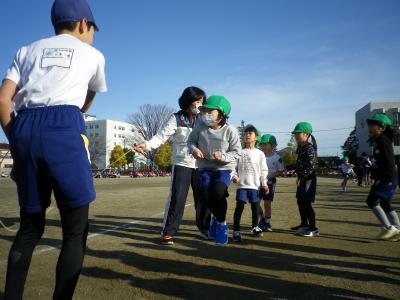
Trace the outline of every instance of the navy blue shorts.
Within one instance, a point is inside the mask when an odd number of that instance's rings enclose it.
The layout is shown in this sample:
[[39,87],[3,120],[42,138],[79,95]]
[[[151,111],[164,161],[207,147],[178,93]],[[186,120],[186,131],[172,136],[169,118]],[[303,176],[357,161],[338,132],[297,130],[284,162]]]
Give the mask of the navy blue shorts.
[[201,182],[201,187],[204,188],[209,187],[209,186],[218,182],[223,183],[228,187],[230,185],[232,177],[232,171],[228,170],[203,170],[199,172],[199,174]]
[[315,200],[317,183],[317,179],[316,176],[315,176],[302,183],[297,187],[296,198],[303,201],[305,201],[314,202]]
[[267,184],[269,189],[269,193],[267,194],[265,194],[265,192],[263,188],[261,187],[259,190],[259,194],[260,200],[273,201],[274,199],[275,190],[276,184],[276,179],[274,178],[275,179],[268,180]]
[[248,203],[256,203],[260,201],[258,193],[259,192],[255,189],[250,189],[239,188],[236,192],[236,200],[239,202]]
[[395,194],[397,187],[397,179],[393,181],[394,182],[390,186],[382,182],[375,183],[371,188],[370,193],[370,194],[374,195],[378,198],[384,199],[387,200],[392,200]]
[[87,149],[82,136],[85,132],[85,124],[80,111],[78,107],[65,105],[28,109],[19,111],[12,124],[10,139],[11,152],[14,162],[14,169],[20,207],[23,212],[32,213],[40,212],[46,209],[50,204],[51,193],[53,192],[59,208],[73,208],[83,206],[94,200],[96,196],[94,188],[90,162]]

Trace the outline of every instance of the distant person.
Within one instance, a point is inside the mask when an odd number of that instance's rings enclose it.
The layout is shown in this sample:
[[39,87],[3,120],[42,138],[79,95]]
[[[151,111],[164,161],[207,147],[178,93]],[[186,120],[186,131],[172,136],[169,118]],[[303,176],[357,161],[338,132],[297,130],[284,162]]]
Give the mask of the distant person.
[[228,100],[222,96],[210,96],[205,103],[201,107],[203,121],[196,126],[191,133],[188,140],[189,151],[197,160],[200,173],[202,195],[207,207],[211,212],[213,216],[209,231],[209,236],[215,239],[216,245],[227,245],[229,230],[226,222],[228,189],[231,182],[231,176],[236,164],[236,160],[241,156],[241,145],[238,130],[231,125],[226,123],[231,112],[231,106]]
[[[297,152],[296,170],[297,176],[297,193],[296,191],[297,202],[301,219],[301,224],[290,229],[297,231],[297,234],[308,237],[314,237],[320,235],[317,226],[316,228],[315,212],[312,206],[312,204],[315,200],[317,184],[316,170],[317,160],[317,144],[312,132],[312,127],[310,123],[306,122],[300,122],[295,127],[292,133],[293,134],[298,145]],[[311,137],[311,143],[308,141]]]
[[367,120],[370,139],[374,147],[374,154],[375,164],[372,170],[372,177],[374,181],[367,199],[367,203],[369,207],[373,212],[382,226],[381,232],[378,236],[379,239],[396,241],[400,240],[400,223],[398,215],[396,211],[391,204],[392,199],[396,191],[398,182],[398,175],[395,162],[395,158],[393,148],[393,140],[395,131],[392,127],[392,121],[384,114],[375,114]]
[[[63,235],[63,241],[57,264],[53,299],[72,299],[82,267],[87,240],[89,203],[96,199],[90,162],[85,145],[86,133],[82,112],[86,112],[93,102],[96,92],[106,92],[106,86],[104,68],[105,60],[102,54],[92,46],[94,35],[98,29],[89,6],[85,0],[55,0],[51,10],[51,19],[56,36],[40,40],[19,49],[12,64],[8,70],[0,90],[0,122],[9,141],[14,162],[14,178],[16,182],[20,207],[20,227],[9,252],[5,291],[5,299],[21,299],[33,251],[42,236],[45,226],[46,209],[50,204],[50,196],[53,191],[60,212]],[[13,113],[14,108],[17,112],[16,117]]]
[[254,126],[249,124],[244,128],[244,142],[245,146],[242,151],[241,156],[237,159],[236,172],[234,171],[233,182],[239,184],[236,193],[236,206],[234,214],[233,242],[242,242],[241,227],[241,217],[246,203],[250,203],[252,214],[252,223],[251,234],[256,237],[261,237],[263,233],[262,229],[258,226],[260,209],[258,191],[260,187],[266,195],[269,192],[267,182],[268,169],[264,153],[256,147],[259,139],[261,139],[261,134]]
[[363,152],[362,155],[363,162],[362,165],[363,183],[363,185],[370,185],[371,183],[371,176],[370,178],[372,163],[369,156],[366,152]]
[[344,156],[342,160],[342,162],[340,166],[340,169],[344,178],[341,184],[342,191],[345,192],[347,191],[347,183],[349,179],[353,179],[355,175],[355,173],[353,169],[355,167],[353,164],[349,163],[349,158],[346,156]]
[[277,141],[274,135],[268,134],[264,134],[261,138],[259,146],[265,155],[268,169],[268,173],[267,182],[269,193],[264,193],[265,189],[260,189],[260,197],[263,201],[264,207],[264,212],[260,204],[260,216],[259,227],[264,231],[272,232],[271,217],[272,219],[272,203],[274,200],[275,191],[276,187],[277,177],[282,176],[284,171],[284,167],[281,156],[276,152]]
[[210,213],[201,199],[201,195],[199,187],[199,178],[196,160],[188,151],[187,140],[194,127],[200,120],[199,115],[200,111],[199,108],[206,99],[206,94],[202,89],[192,86],[186,88],[179,99],[180,110],[172,115],[166,124],[152,139],[134,147],[134,150],[141,153],[159,148],[163,144],[168,140],[172,141],[173,154],[171,188],[167,201],[164,216],[161,243],[164,245],[171,245],[174,243],[173,239],[181,225],[190,185],[192,188],[196,213],[196,223],[202,238],[209,239],[208,232],[211,217]]

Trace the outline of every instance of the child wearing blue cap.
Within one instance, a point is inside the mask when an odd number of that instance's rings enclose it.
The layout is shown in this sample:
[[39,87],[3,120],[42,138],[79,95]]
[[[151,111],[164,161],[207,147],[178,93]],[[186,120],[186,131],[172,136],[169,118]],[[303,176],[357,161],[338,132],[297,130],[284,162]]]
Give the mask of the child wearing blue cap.
[[197,160],[199,171],[202,198],[207,207],[213,215],[209,229],[208,236],[215,239],[215,245],[226,245],[228,242],[228,227],[226,223],[228,188],[231,182],[232,176],[232,172],[241,153],[241,147],[239,135],[237,129],[226,122],[231,111],[231,106],[228,100],[222,96],[210,96],[201,107],[202,115],[202,122],[197,125],[190,134],[187,142],[189,151]]
[[89,204],[96,198],[90,164],[85,143],[85,126],[82,113],[88,110],[94,99],[96,92],[106,92],[104,68],[105,62],[103,55],[91,45],[93,41],[94,33],[98,29],[86,0],[55,0],[51,10],[51,19],[56,35],[52,37],[40,40],[19,49],[7,73],[0,89],[0,122],[9,141],[14,162],[13,171],[18,193],[20,208],[20,228],[9,252],[5,292],[5,299],[21,299],[33,251],[44,231],[45,225],[46,209],[50,204],[50,196],[54,194],[60,214],[63,233],[63,242],[57,265],[54,299],[71,299],[82,267],[88,230],[88,218]]

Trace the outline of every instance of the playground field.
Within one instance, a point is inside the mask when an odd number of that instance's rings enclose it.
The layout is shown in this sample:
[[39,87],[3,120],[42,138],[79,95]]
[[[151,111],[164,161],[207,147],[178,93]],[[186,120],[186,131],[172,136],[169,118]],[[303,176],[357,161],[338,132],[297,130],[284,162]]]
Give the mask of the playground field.
[[[76,290],[74,299],[237,299],[400,299],[400,242],[377,241],[375,237],[379,231],[377,221],[365,204],[368,189],[349,184],[349,190],[346,194],[339,191],[340,179],[320,178],[315,206],[321,237],[307,238],[294,235],[288,228],[299,223],[295,194],[295,180],[289,178],[279,179],[273,210],[273,233],[265,233],[262,238],[255,238],[247,234],[243,236],[243,243],[219,247],[198,238],[194,218],[193,196],[189,196],[182,226],[173,246],[160,246],[159,241],[165,200],[169,192],[170,178],[122,178],[118,179],[95,179],[97,199],[91,206],[90,217],[91,224],[83,270]],[[61,233],[58,211],[53,202],[47,213],[47,225],[45,233],[34,254],[25,289],[25,299],[51,299],[54,282],[55,265],[59,251]],[[8,251],[18,225],[18,210],[15,184],[9,179],[0,179],[0,219],[5,227],[0,225],[0,299],[3,295]],[[235,186],[230,188],[228,223],[232,225],[235,203]],[[246,206],[241,229],[249,233],[251,220],[250,206]],[[400,203],[398,194],[393,205],[398,208]]]

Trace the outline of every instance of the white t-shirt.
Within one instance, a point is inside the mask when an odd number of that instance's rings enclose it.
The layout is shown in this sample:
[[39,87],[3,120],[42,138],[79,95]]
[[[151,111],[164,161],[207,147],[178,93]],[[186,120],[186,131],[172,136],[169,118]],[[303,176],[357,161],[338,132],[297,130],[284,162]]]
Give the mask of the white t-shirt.
[[268,171],[271,177],[272,176],[276,176],[274,175],[278,172],[284,171],[284,166],[281,158],[279,154],[275,153],[273,153],[270,157],[266,157],[267,167],[268,165]]
[[107,90],[104,71],[105,61],[104,56],[96,49],[90,45],[81,41],[73,36],[68,34],[63,34],[37,41],[27,46],[20,48],[17,53],[12,64],[6,74],[5,78],[11,80],[17,84],[19,90],[14,99],[15,110],[44,106],[65,105],[74,105],[82,108],[85,101],[88,90],[95,92],[104,92]]
[[254,189],[258,189],[260,185],[265,186],[267,185],[267,181],[268,169],[264,153],[260,150],[256,148],[252,149],[244,148],[242,151],[241,157],[237,160],[236,172],[234,172],[234,177],[239,177],[238,189],[239,188]]

